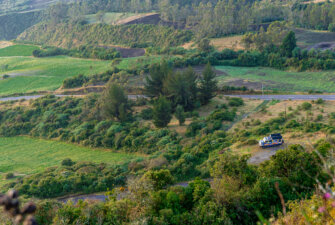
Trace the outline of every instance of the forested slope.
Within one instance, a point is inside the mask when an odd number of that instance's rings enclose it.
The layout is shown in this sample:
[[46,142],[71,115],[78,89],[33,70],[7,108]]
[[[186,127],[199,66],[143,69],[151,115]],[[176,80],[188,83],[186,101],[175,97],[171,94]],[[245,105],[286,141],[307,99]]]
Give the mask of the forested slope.
[[135,25],[115,26],[104,24],[85,24],[85,25],[70,23],[63,23],[55,25],[44,23],[32,27],[18,37],[18,41],[23,41],[51,45],[66,48],[70,48],[85,44],[116,45],[122,45],[136,47],[159,46],[177,46],[191,40],[193,34],[189,31],[179,30],[170,27],[150,25]]

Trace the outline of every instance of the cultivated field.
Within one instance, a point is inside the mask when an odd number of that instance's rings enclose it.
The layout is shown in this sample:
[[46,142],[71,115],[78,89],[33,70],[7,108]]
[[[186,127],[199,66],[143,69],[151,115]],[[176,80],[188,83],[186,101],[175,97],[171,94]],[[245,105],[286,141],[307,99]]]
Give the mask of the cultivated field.
[[259,90],[262,88],[262,82],[265,90],[275,90],[282,91],[297,92],[301,91],[304,92],[312,90],[316,91],[329,92],[335,92],[335,76],[334,71],[310,72],[290,72],[278,70],[270,68],[256,67],[240,67],[220,66],[215,67],[225,74],[219,76],[218,78],[220,85],[241,86],[246,86],[252,89]]
[[61,161],[66,158],[70,158],[74,161],[87,161],[99,163],[102,162],[110,164],[121,164],[133,160],[142,158],[142,156],[132,154],[118,153],[113,152],[110,150],[96,149],[92,149],[71,144],[55,141],[35,139],[21,136],[22,137],[14,137],[8,138],[0,137],[0,177],[3,177],[5,173],[11,172],[22,176],[40,172],[49,167],[60,165]]
[[0,80],[0,95],[7,95],[17,93],[25,93],[35,91],[51,91],[60,87],[64,79],[80,74],[89,75],[106,71],[110,68],[110,61],[104,61],[72,58],[63,56],[59,56],[57,57],[40,58],[26,57],[0,57],[0,75],[6,74],[10,76],[9,78]]

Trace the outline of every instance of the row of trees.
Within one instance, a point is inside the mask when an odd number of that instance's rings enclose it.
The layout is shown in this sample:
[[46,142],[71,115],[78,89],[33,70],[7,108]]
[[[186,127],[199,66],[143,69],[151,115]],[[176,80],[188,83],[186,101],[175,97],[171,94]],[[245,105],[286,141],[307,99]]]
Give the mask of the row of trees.
[[[176,115],[180,122],[182,124],[185,119],[183,115],[184,111],[191,111],[197,106],[206,104],[216,95],[217,87],[216,75],[210,64],[207,64],[203,72],[202,76],[198,76],[191,67],[182,72],[173,72],[166,61],[160,64],[155,64],[151,67],[149,75],[146,79],[145,91],[148,96],[154,99],[153,116],[154,122],[157,127],[165,127],[170,122],[172,113],[176,110]],[[106,89],[103,93],[100,104],[106,117],[110,119],[116,118],[121,121],[126,121],[129,117],[130,108],[129,105],[128,98],[123,89],[123,88],[110,81],[107,85]]]

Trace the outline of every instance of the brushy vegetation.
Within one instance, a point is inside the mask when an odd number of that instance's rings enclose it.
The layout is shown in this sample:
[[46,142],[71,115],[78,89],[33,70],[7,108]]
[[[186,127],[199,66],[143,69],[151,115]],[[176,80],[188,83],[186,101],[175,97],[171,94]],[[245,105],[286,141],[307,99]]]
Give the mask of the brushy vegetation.
[[[104,222],[129,223],[144,219],[150,224],[157,224],[157,221],[183,225],[186,220],[191,223],[208,224],[225,222],[235,224],[254,224],[259,220],[255,212],[259,211],[266,218],[279,213],[282,209],[280,199],[274,186],[277,182],[286,201],[310,197],[313,193],[317,178],[321,183],[329,179],[319,163],[319,155],[306,149],[299,145],[293,145],[279,152],[268,161],[259,166],[247,164],[249,156],[238,156],[226,149],[236,142],[253,143],[251,140],[272,132],[280,132],[303,131],[307,133],[322,131],[331,134],[335,130],[331,123],[294,120],[300,109],[285,116],[280,116],[264,122],[255,123],[242,130],[228,133],[224,131],[228,124],[236,118],[237,111],[245,102],[237,98],[227,98],[227,105],[222,105],[205,118],[193,118],[191,124],[187,126],[186,138],[166,128],[156,129],[141,120],[141,114],[136,114],[124,122],[108,119],[100,111],[98,97],[92,96],[84,99],[66,98],[59,99],[53,96],[47,96],[33,101],[30,107],[19,107],[1,110],[0,134],[12,136],[23,134],[78,143],[83,145],[109,147],[125,152],[134,152],[151,154],[150,158],[134,161],[120,167],[79,162],[74,159],[75,163],[70,160],[63,161],[61,166],[42,170],[39,174],[12,180],[6,187],[15,187],[28,196],[35,196],[43,198],[50,196],[59,196],[70,193],[88,193],[105,190],[119,185],[126,186],[128,190],[125,199],[116,200],[112,194],[106,203],[92,204],[84,203],[73,206],[58,204],[58,207],[42,208],[45,202],[40,204],[40,210],[48,210],[50,217],[37,213],[37,218],[40,222],[46,220],[53,221],[68,219],[74,223],[85,221],[93,222],[98,218],[93,216],[87,217],[82,214],[83,206],[87,211],[91,207],[116,207],[122,203],[128,210],[123,214],[105,214],[98,209],[100,217]],[[167,187],[174,181],[189,179],[198,176],[204,178],[213,177],[211,187],[208,182],[197,179],[186,187]],[[332,140],[317,143],[316,148],[325,158],[330,152]],[[131,212],[139,207],[143,210],[133,218]],[[124,179],[132,174],[138,174],[136,179]],[[75,217],[67,217],[72,210],[76,210]],[[160,172],[163,177],[173,176],[162,183]],[[314,103],[311,107],[322,106],[323,103]],[[301,104],[298,108],[312,109]],[[144,102],[131,102],[133,106]],[[209,208],[213,216],[208,217]],[[168,213],[168,217],[163,216],[163,212]],[[198,213],[205,210],[203,215]],[[243,216],[248,213],[248,217]]]
[[20,179],[16,182],[7,184],[7,187],[14,188],[24,194],[41,198],[50,198],[68,194],[81,193],[88,193],[104,191],[111,187],[123,185],[125,184],[124,170],[119,166],[109,167],[103,163],[98,164],[85,162],[78,163],[73,163],[73,165],[65,165],[58,167],[53,167],[39,173]]
[[73,57],[84,58],[90,58],[104,60],[110,60],[121,57],[120,53],[113,48],[109,48],[90,46],[81,46],[77,48],[69,50],[53,47],[49,47],[42,49],[38,49],[33,51],[33,56],[36,57],[48,57],[52,56],[65,55]]

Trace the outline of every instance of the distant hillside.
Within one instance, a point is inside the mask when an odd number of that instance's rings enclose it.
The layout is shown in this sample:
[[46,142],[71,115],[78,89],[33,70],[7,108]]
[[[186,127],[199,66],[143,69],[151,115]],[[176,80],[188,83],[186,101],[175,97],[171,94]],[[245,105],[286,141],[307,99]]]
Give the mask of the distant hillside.
[[50,24],[43,23],[33,26],[20,35],[17,39],[19,41],[29,42],[39,44],[43,44],[67,48],[71,48],[86,44],[103,45],[119,45],[133,47],[145,47],[154,46],[158,47],[171,46],[178,46],[184,44],[192,39],[192,33],[189,31],[175,29],[171,27],[163,26],[137,24],[135,25],[119,25],[115,26],[106,24],[88,24],[84,25],[68,23],[62,23],[54,26]]
[[9,40],[14,39],[25,30],[30,27],[39,22],[41,17],[40,16],[40,11],[35,11],[37,12],[17,13],[5,15],[0,16],[0,40]]
[[0,0],[0,40],[9,40],[14,39],[25,30],[30,27],[42,21],[43,17],[43,13],[44,9],[51,5],[55,4],[58,2],[71,2],[71,0]]
[[43,9],[51,5],[61,1],[65,2],[69,2],[71,1],[61,0],[0,0],[0,15],[2,14],[6,14],[16,12],[20,12],[33,11]]

